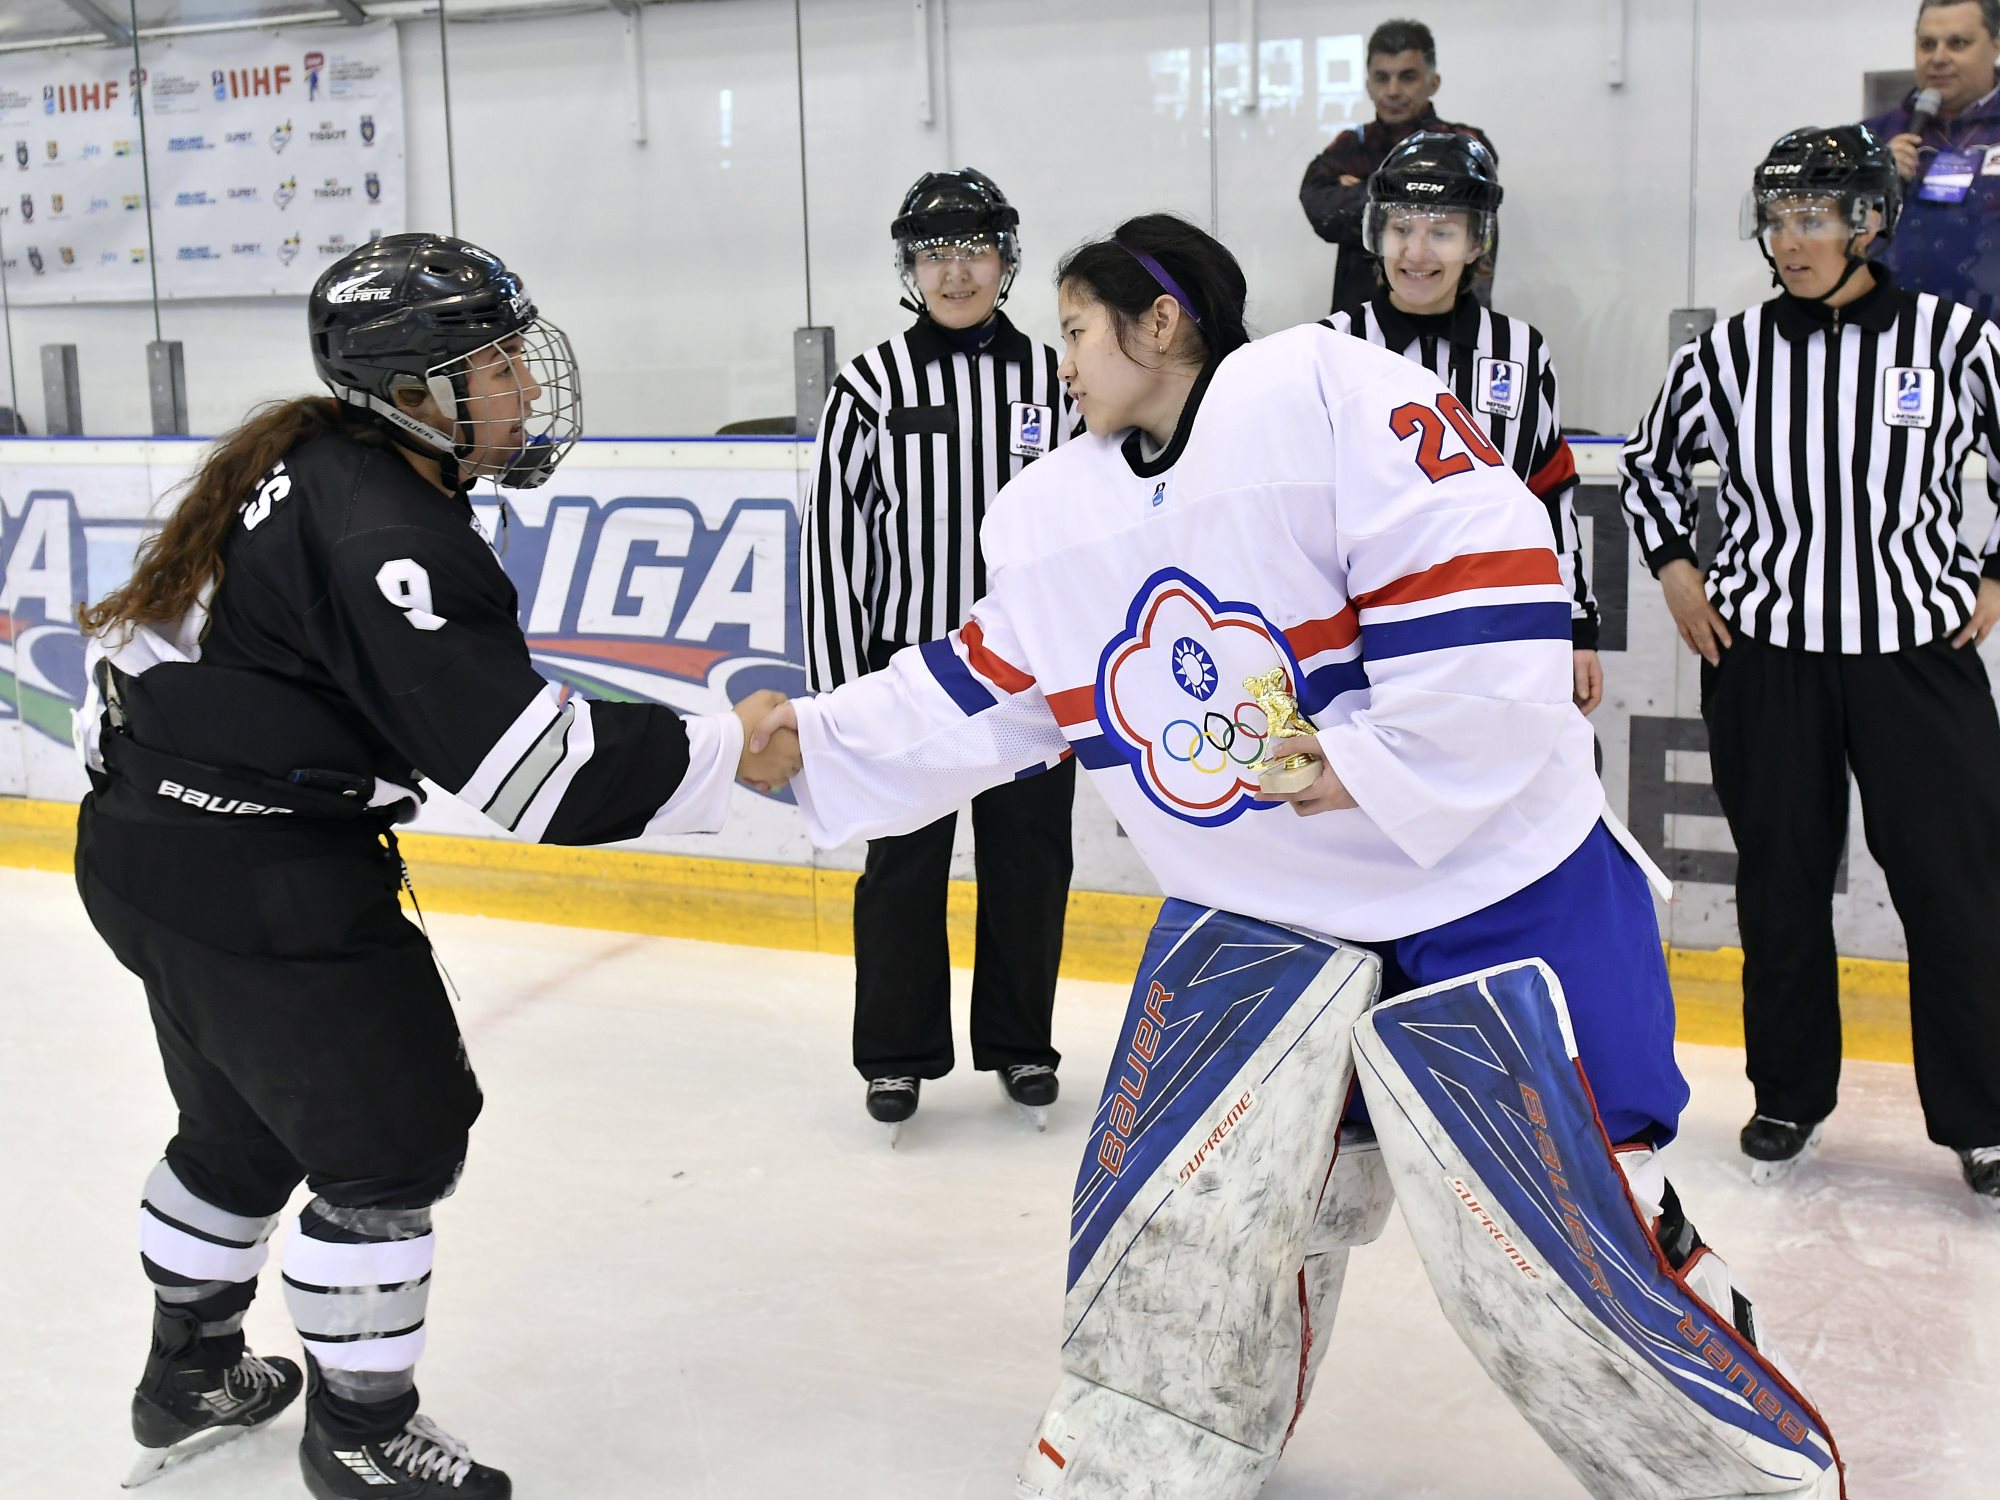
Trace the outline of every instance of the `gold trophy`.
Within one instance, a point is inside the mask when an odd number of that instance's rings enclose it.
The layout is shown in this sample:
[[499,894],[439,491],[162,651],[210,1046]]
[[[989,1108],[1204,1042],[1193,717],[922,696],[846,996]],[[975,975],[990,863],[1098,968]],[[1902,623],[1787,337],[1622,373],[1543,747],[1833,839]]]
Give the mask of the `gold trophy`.
[[[1285,670],[1279,666],[1259,676],[1246,677],[1243,686],[1267,717],[1266,745],[1288,737],[1316,734],[1316,728],[1300,713],[1295,696],[1289,691]],[[1304,752],[1288,755],[1277,760],[1261,759],[1248,767],[1266,793],[1291,794],[1307,789],[1320,775],[1320,757]]]

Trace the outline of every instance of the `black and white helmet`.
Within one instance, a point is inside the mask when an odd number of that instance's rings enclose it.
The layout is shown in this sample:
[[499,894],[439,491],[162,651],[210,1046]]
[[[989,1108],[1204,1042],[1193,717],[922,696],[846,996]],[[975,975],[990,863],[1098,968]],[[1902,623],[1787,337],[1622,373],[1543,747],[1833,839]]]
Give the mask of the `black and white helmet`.
[[[429,233],[406,233],[376,239],[336,261],[316,282],[308,301],[311,348],[318,374],[340,400],[366,412],[404,445],[446,460],[453,481],[485,477],[512,488],[542,485],[582,433],[581,400],[577,366],[566,334],[540,317],[521,280],[491,253],[460,239]],[[469,373],[479,356],[490,354],[509,369],[522,397],[520,434],[482,435],[466,404]],[[425,392],[457,422],[456,433],[443,432],[405,411],[396,398],[402,392]],[[474,461],[480,449],[511,451],[505,462]]]

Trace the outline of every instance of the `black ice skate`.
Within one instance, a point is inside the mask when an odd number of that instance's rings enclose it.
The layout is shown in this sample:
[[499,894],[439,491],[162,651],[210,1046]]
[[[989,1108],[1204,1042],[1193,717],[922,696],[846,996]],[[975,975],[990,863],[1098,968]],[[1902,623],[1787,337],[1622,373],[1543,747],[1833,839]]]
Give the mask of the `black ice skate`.
[[468,1446],[421,1415],[412,1416],[400,1431],[389,1437],[342,1448],[324,1436],[315,1423],[309,1406],[306,1433],[300,1447],[300,1464],[308,1491],[318,1500],[467,1500],[510,1500],[512,1482],[503,1471],[473,1461]]
[[902,1124],[911,1118],[918,1108],[920,1080],[907,1076],[888,1076],[870,1080],[867,1087],[866,1106],[870,1117],[889,1126],[889,1139],[892,1147],[896,1144]]
[[[262,1359],[241,1351],[240,1341],[201,1340],[199,1319],[189,1310],[156,1306],[152,1347],[131,1407],[133,1432],[141,1451],[123,1485],[129,1489],[148,1482],[165,1471],[269,1421],[294,1400],[302,1386],[302,1374],[295,1363],[281,1358]],[[235,1351],[232,1358],[216,1354],[218,1343]]]
[[1751,1160],[1750,1175],[1753,1184],[1771,1185],[1787,1177],[1814,1152],[1823,1134],[1823,1121],[1800,1124],[1757,1114],[1742,1129],[1739,1148]]
[[1958,1151],[1963,1174],[1969,1187],[1993,1212],[2000,1213],[2000,1145]]
[[1008,1097],[1038,1131],[1045,1131],[1047,1111],[1059,1095],[1059,1084],[1054,1068],[1041,1064],[1011,1065],[1000,1070],[1000,1080]]

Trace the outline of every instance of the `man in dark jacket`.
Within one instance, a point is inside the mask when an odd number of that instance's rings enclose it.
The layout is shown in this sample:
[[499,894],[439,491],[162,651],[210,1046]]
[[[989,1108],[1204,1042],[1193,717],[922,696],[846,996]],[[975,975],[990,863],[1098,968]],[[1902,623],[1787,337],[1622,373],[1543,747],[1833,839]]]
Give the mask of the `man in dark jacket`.
[[1905,185],[1905,206],[1886,259],[1897,282],[1913,290],[1929,292],[1968,305],[1987,317],[2000,313],[2000,75],[2000,0],[1921,0],[1914,47],[1919,89],[1935,91],[1941,100],[1934,119],[1920,134],[1911,130],[1916,93],[1896,108],[1865,122],[1890,145]]
[[[1451,131],[1472,135],[1493,150],[1491,141],[1478,127],[1441,121],[1430,102],[1441,84],[1433,35],[1424,23],[1409,20],[1391,20],[1377,27],[1368,42],[1366,89],[1377,113],[1373,123],[1341,133],[1307,168],[1300,190],[1300,202],[1316,234],[1339,247],[1331,311],[1356,313],[1377,290],[1376,260],[1362,244],[1368,180],[1394,146],[1420,131]],[[1488,301],[1492,262],[1490,255],[1475,281],[1474,291],[1482,305]]]

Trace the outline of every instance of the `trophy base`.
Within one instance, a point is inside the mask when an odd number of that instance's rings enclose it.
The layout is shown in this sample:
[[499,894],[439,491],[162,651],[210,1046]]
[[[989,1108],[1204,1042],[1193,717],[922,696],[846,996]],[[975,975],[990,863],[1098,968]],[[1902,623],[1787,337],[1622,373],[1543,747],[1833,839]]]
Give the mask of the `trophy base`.
[[1268,794],[1287,795],[1295,794],[1311,787],[1319,778],[1321,766],[1317,757],[1305,754],[1297,754],[1257,768],[1259,787]]

